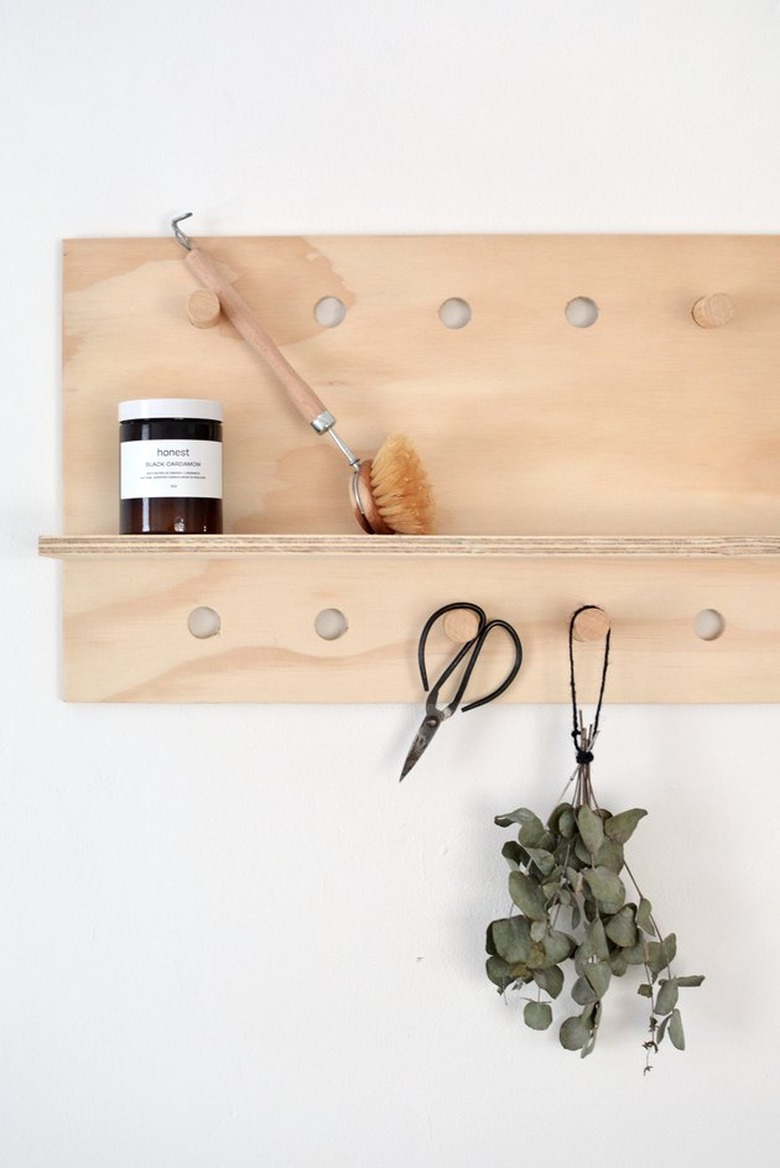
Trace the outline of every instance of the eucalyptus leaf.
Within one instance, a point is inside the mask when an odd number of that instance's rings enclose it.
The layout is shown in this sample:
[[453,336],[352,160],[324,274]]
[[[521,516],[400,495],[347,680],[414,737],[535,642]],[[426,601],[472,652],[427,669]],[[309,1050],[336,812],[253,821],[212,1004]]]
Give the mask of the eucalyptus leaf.
[[573,854],[573,842],[564,840],[556,845],[554,853],[557,864],[563,869],[570,865]]
[[541,821],[535,813],[526,808],[519,808],[514,811],[503,815],[499,815],[494,818],[496,825],[503,827],[507,827],[513,824],[524,825],[528,823],[536,823],[543,829]]
[[573,841],[573,855],[580,863],[584,867],[591,866],[593,862],[593,857],[585,842],[579,834]]
[[554,999],[558,997],[563,988],[564,982],[564,975],[563,971],[558,965],[543,969],[537,969],[533,971],[533,979],[536,984]]
[[522,849],[517,841],[509,840],[503,846],[501,852],[502,856],[506,859],[512,869],[516,869],[525,863],[527,855],[524,849]]
[[598,962],[587,963],[584,968],[585,976],[590,984],[593,988],[598,999],[603,998],[607,991],[611,980],[612,974],[611,968],[608,961],[596,961]]
[[573,1016],[568,1018],[562,1023],[559,1033],[559,1040],[564,1048],[570,1050],[581,1050],[588,1043],[591,1031],[581,1017]]
[[681,1016],[679,1010],[675,1009],[670,1016],[669,1029],[669,1036],[672,1043],[675,1048],[681,1050],[685,1050],[685,1038]]
[[492,942],[497,955],[502,957],[511,964],[519,962],[528,963],[531,955],[531,942],[529,922],[523,917],[517,916],[493,921],[491,928]]
[[572,951],[575,942],[564,931],[549,929],[543,941],[546,956],[548,961],[555,965],[569,957]]
[[493,937],[493,930],[495,922],[491,922],[486,931],[486,952],[491,955],[497,955],[497,951]]
[[610,954],[609,961],[610,967],[614,976],[622,977],[627,971],[628,967],[628,963],[625,958],[623,950],[617,949]]
[[679,987],[697,987],[701,985],[704,980],[704,975],[689,975],[675,978]]
[[533,920],[546,921],[546,909],[544,897],[538,884],[524,872],[514,871],[509,874],[509,891],[513,901],[527,917]]
[[609,919],[605,925],[605,931],[608,938],[621,947],[631,947],[637,943],[638,935],[635,923],[635,911],[633,906],[627,905]]
[[597,1028],[600,1022],[602,1011],[602,1004],[599,999],[584,1008],[581,1013],[581,1017],[586,1024],[592,1029]]
[[676,955],[676,934],[669,934],[662,942],[653,941],[647,942],[647,964],[651,971],[656,976],[671,965]]
[[562,835],[560,827],[560,822],[562,815],[566,812],[572,812],[571,804],[567,802],[562,802],[556,806],[548,818],[547,825],[550,830],[557,835]]
[[678,984],[675,978],[661,980],[654,1008],[656,1014],[663,1015],[669,1014],[676,1007],[678,998]]
[[571,996],[575,1003],[581,1006],[585,1006],[597,1000],[598,995],[588,980],[583,976],[577,978],[573,984],[571,991]]
[[542,848],[528,847],[527,852],[530,859],[538,869],[543,876],[549,876],[556,867],[556,863],[554,855],[550,852]]
[[645,940],[640,937],[635,945],[630,947],[625,948],[621,951],[623,957],[629,965],[638,965],[645,964],[647,957],[647,944]]
[[509,964],[500,957],[492,955],[487,958],[486,965],[486,972],[489,979],[498,987],[501,992],[504,992],[515,979],[511,973]]
[[532,941],[542,941],[546,935],[548,927],[546,920],[532,920],[530,927],[530,934]]
[[636,924],[642,931],[650,935],[655,935],[656,930],[652,920],[652,906],[650,901],[642,896],[639,902],[636,914]]
[[583,959],[587,960],[594,957],[600,960],[606,960],[609,955],[609,947],[603,923],[600,918],[596,918],[587,928],[580,948]]
[[606,920],[609,917],[617,913],[625,904],[625,888],[618,899],[612,901],[608,900],[594,899],[592,903],[601,917]]
[[549,959],[543,942],[539,941],[532,941],[531,949],[528,961],[529,969],[533,970],[545,968],[549,967],[552,963]]
[[596,1024],[591,1029],[589,1038],[587,1044],[580,1050],[580,1058],[588,1057],[594,1050],[598,1033],[598,1028]]
[[559,818],[557,831],[564,839],[569,840],[573,837],[576,831],[576,820],[574,811],[571,805],[566,805]]
[[604,828],[601,818],[585,803],[577,812],[577,825],[582,840],[591,857],[596,857],[604,838]]
[[523,824],[520,828],[518,835],[519,842],[525,847],[541,847],[549,850],[550,846],[554,844],[554,838],[537,817],[533,820]]
[[553,1019],[552,1010],[548,1003],[530,1001],[526,1003],[524,1010],[524,1020],[526,1025],[532,1029],[537,1030],[547,1030],[551,1024]]
[[652,986],[648,983],[641,983],[637,989],[637,993],[641,996],[652,1000]]
[[646,944],[646,962],[649,969],[656,978],[660,972],[667,967],[666,954],[662,943],[657,941],[651,941]]
[[548,930],[548,923],[544,920],[531,920],[530,926],[531,940],[534,941],[543,941]]
[[594,898],[603,905],[619,909],[625,901],[625,888],[619,876],[604,866],[583,869],[583,877]]
[[608,868],[617,874],[619,874],[623,867],[625,862],[623,849],[622,845],[606,837],[602,843],[596,856],[596,865]]
[[626,843],[633,833],[638,823],[647,813],[645,809],[634,808],[620,813],[608,819],[604,825],[605,834],[614,841],[622,844]]

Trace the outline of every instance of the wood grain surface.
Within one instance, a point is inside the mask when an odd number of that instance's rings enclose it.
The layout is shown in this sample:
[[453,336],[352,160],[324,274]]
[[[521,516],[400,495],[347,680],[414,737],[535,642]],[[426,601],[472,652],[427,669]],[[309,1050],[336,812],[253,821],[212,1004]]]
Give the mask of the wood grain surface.
[[[42,552],[64,556],[64,695],[74,700],[323,701],[415,701],[414,643],[428,611],[454,599],[474,600],[525,631],[526,663],[504,701],[565,701],[565,637],[569,613],[585,602],[603,606],[612,620],[613,663],[607,698],[618,701],[780,701],[780,582],[777,561],[780,526],[780,240],[765,236],[497,236],[197,238],[290,361],[338,419],[339,433],[362,456],[371,456],[390,432],[408,433],[428,470],[436,496],[439,535],[411,550],[403,538],[357,535],[348,496],[349,472],[341,454],[302,420],[266,366],[223,316],[213,328],[192,327],[187,302],[197,284],[175,239],[67,240],[63,272],[63,536],[42,541]],[[117,403],[125,398],[199,396],[224,402],[225,538],[188,545],[118,538]],[[199,604],[213,605],[223,615],[220,635],[198,641],[187,630],[186,613]],[[328,605],[346,611],[349,631],[330,643],[312,633],[314,614]],[[726,296],[734,314],[720,327],[698,327],[692,307],[712,296]],[[710,643],[690,632],[696,612],[709,606],[723,612],[725,633]],[[599,316],[591,328],[572,327],[565,308],[577,296],[594,300]],[[465,300],[472,313],[464,328],[445,328],[438,310],[451,297]],[[342,300],[347,313],[335,329],[318,325],[314,307],[327,296]]]

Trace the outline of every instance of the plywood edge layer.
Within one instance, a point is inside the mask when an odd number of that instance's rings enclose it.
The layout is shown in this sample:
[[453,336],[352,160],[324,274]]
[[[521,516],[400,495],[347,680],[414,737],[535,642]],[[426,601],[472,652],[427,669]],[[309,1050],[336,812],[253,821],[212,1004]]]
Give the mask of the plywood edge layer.
[[362,535],[238,534],[199,536],[122,536],[112,535],[42,536],[39,540],[39,554],[51,558],[82,559],[86,558],[162,556],[220,558],[285,555],[403,557],[587,557],[729,558],[780,557],[780,536],[725,537],[711,536],[467,536],[405,536],[375,537]]

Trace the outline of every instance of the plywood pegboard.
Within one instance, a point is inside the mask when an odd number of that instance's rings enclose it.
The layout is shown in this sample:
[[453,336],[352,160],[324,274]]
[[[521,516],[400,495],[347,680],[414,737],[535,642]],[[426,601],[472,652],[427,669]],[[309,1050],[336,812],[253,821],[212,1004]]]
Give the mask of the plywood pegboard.
[[[195,285],[178,242],[171,239],[72,240],[65,244],[63,287],[64,536],[42,543],[42,551],[64,557],[64,694],[72,700],[205,701],[417,701],[414,643],[427,613],[452,599],[473,599],[517,624],[527,653],[520,679],[502,700],[565,702],[567,614],[584,602],[608,607],[614,628],[609,697],[615,701],[780,701],[780,240],[763,236],[429,236],[423,237],[199,238],[338,420],[339,432],[359,454],[371,456],[390,432],[410,434],[435,486],[440,535],[419,540],[357,535],[347,496],[349,470],[334,445],[307,428],[262,363],[224,320],[209,330],[191,326],[186,302]],[[225,537],[155,543],[117,537],[117,402],[126,397],[203,396],[224,401]],[[695,302],[713,292],[727,295],[734,316],[719,328],[701,328],[691,315]],[[212,605],[223,617],[220,636],[198,641],[187,630],[187,614],[198,605]],[[313,633],[313,619],[326,606],[344,610],[350,630],[331,643]],[[691,630],[694,615],[709,606],[724,612],[726,632],[706,643]],[[572,328],[564,309],[576,297],[590,297],[600,310],[593,328]],[[347,313],[336,329],[319,326],[313,308],[326,295],[342,299]],[[443,326],[439,306],[454,296],[468,302],[472,319],[460,330]]]

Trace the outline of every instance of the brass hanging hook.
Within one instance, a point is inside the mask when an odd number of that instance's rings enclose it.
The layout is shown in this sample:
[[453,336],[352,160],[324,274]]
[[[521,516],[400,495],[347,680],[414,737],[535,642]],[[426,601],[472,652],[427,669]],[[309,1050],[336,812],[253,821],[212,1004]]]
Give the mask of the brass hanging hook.
[[170,222],[177,241],[189,251],[192,251],[192,240],[180,228],[178,224],[182,221],[192,216],[192,212],[188,212],[177,217]]

